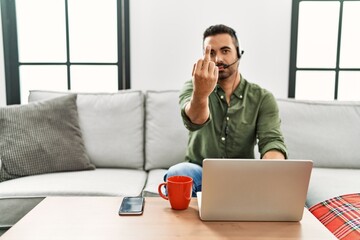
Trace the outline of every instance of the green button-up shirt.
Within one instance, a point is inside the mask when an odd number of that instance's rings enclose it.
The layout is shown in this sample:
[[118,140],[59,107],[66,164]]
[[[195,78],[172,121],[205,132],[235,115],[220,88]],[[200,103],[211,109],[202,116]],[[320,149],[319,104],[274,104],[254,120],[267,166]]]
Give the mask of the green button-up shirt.
[[185,113],[185,106],[190,101],[193,90],[193,85],[191,80],[186,82],[180,94],[179,100],[181,107],[181,112],[184,124],[189,131],[189,138],[186,156],[187,161],[201,165],[204,158],[254,158],[254,148],[258,139],[259,151],[262,157],[268,150],[277,150],[283,153],[287,158],[287,153],[280,127],[280,122],[278,106],[274,97],[271,93],[255,84],[247,82],[242,76],[240,83],[231,96],[229,105],[227,104],[225,93],[218,84],[209,97],[209,102],[210,116],[207,122],[201,125],[193,124]]

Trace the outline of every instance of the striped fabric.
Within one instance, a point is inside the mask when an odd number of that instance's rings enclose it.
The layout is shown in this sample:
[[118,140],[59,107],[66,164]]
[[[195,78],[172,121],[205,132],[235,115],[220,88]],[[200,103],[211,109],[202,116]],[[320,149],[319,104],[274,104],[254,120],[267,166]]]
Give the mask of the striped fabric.
[[349,194],[340,196],[324,201],[313,206],[308,210],[319,219],[319,221],[327,227],[338,239],[345,240],[360,240],[360,192],[355,194]]

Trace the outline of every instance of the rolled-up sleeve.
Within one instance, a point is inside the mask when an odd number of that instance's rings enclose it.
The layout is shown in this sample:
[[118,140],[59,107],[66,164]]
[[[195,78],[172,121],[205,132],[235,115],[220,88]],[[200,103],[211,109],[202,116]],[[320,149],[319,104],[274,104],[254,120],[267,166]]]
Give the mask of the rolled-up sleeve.
[[276,100],[272,94],[270,92],[264,96],[260,106],[258,119],[257,126],[257,130],[259,151],[262,157],[264,154],[270,150],[276,150],[282,152],[286,159],[288,156],[287,151],[283,136],[280,128],[281,122],[279,115],[279,111]]

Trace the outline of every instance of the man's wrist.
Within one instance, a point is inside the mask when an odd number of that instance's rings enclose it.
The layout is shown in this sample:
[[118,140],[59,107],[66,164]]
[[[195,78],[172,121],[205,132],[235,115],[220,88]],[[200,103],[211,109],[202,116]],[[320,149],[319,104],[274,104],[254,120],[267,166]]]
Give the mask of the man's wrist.
[[284,153],[278,150],[274,149],[268,151],[263,155],[262,159],[285,159],[285,157]]

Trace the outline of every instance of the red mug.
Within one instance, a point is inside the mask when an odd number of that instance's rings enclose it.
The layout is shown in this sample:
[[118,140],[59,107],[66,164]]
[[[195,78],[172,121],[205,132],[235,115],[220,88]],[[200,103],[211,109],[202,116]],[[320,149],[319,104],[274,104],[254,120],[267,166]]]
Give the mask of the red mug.
[[[176,210],[182,210],[187,209],[190,203],[192,192],[193,179],[191,177],[185,176],[172,176],[168,178],[167,177],[167,181],[159,185],[158,188],[159,195],[163,198],[167,200],[169,200],[171,207]],[[164,195],[161,190],[162,186],[166,186],[168,196]]]

